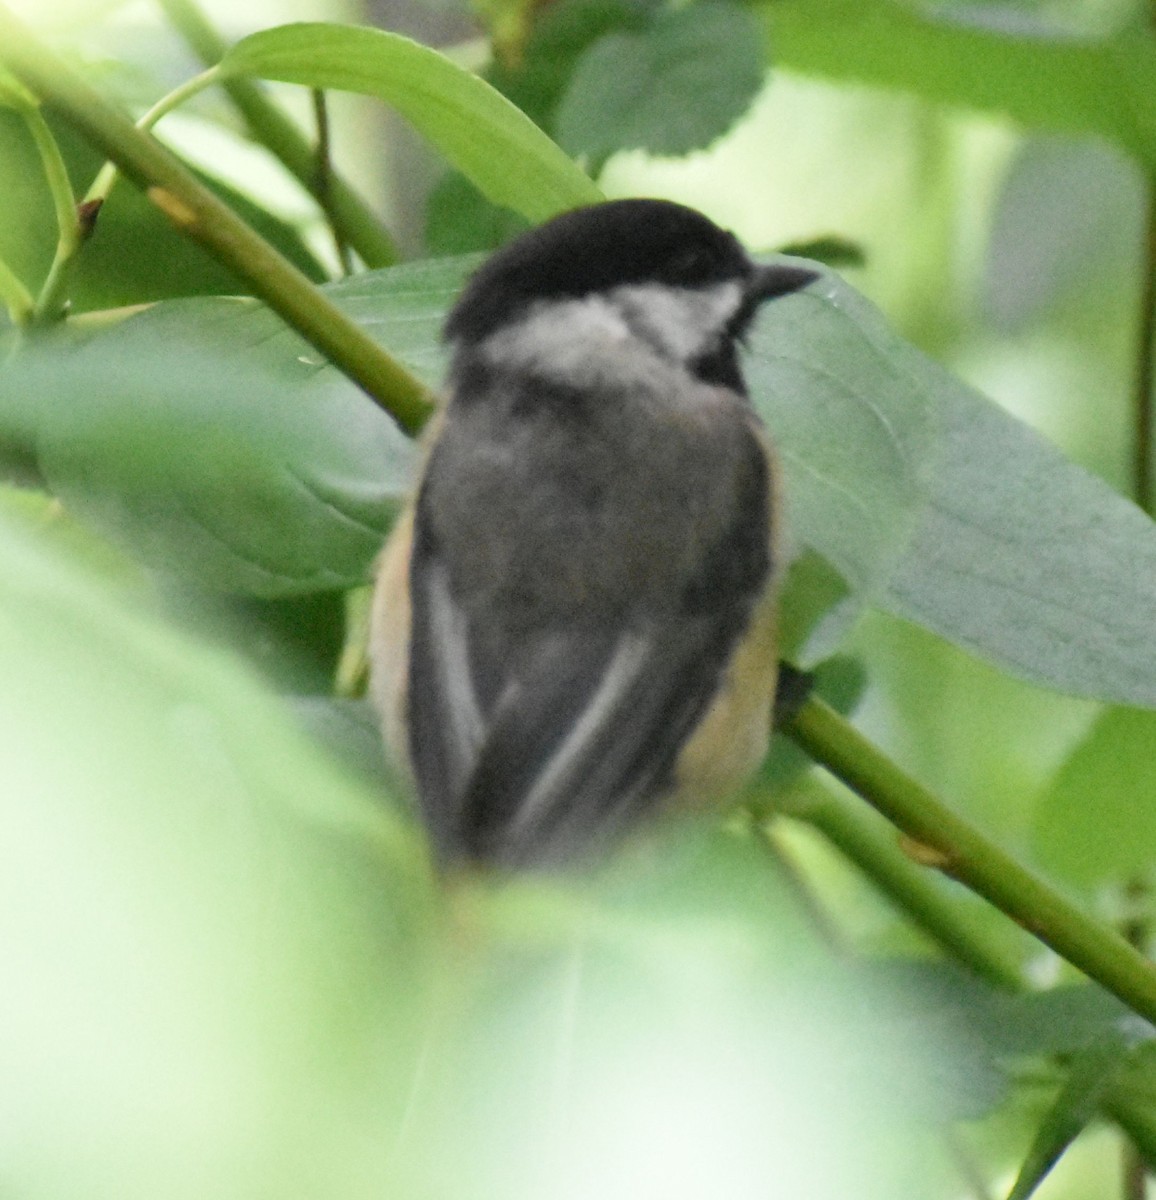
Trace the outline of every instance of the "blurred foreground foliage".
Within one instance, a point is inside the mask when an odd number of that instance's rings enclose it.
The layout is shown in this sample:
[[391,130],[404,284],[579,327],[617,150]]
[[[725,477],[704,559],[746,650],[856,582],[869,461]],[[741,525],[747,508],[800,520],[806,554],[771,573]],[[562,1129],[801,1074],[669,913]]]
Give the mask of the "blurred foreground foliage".
[[[112,189],[90,240],[68,252],[64,321],[43,300],[66,211],[101,163],[64,116],[0,71],[0,451],[0,707],[4,724],[0,1190],[17,1197],[735,1197],[1089,1197],[1114,1195],[1117,1135],[1138,1163],[1156,1163],[1156,1068],[1149,1024],[950,879],[784,741],[732,816],[662,826],[586,877],[445,885],[436,878],[363,701],[333,692],[339,662],[356,656],[356,598],[413,475],[416,451],[385,413],[127,183]],[[447,170],[417,211],[391,211],[390,225],[424,228],[424,251],[403,264],[343,275],[334,246],[392,243],[368,204],[326,205],[344,172],[373,177],[341,150],[357,129],[340,117],[331,132],[336,159],[299,179],[253,168],[252,141],[278,149],[215,90],[191,101],[174,142],[206,181],[411,372],[436,389],[444,364],[438,325],[477,256],[548,213],[600,195],[651,191],[700,205],[758,247],[832,258],[818,286],[769,310],[752,336],[747,379],[781,453],[794,557],[783,605],[787,648],[887,751],[1064,892],[1145,947],[1151,939],[1156,659],[1156,540],[1125,466],[1139,294],[1156,271],[1141,238],[1156,165],[1156,42],[1139,3],[897,4],[894,0],[659,3],[648,0],[501,1],[472,14],[484,40],[442,56],[399,37],[334,23],[254,31],[225,57],[226,81],[283,80],[385,98],[422,132]],[[137,114],[194,70],[181,43],[207,19],[191,0],[166,0],[150,12],[83,4],[51,36],[70,61]],[[54,143],[77,194],[62,204],[38,130]]]

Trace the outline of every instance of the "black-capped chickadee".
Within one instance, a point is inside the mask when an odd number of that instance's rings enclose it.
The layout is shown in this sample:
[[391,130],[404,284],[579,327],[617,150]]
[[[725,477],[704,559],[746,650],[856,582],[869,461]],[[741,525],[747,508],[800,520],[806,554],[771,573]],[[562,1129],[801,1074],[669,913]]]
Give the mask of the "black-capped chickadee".
[[410,768],[437,857],[445,865],[547,866],[584,858],[662,803],[713,797],[733,789],[766,753],[775,685],[776,471],[759,421],[748,403],[737,348],[760,304],[810,284],[816,274],[794,266],[755,264],[735,237],[693,210],[661,200],[622,200],[571,211],[518,238],[486,261],[463,290],[444,327],[453,354],[447,406],[435,421],[416,501],[400,519],[379,563],[372,622],[371,684],[390,748]]

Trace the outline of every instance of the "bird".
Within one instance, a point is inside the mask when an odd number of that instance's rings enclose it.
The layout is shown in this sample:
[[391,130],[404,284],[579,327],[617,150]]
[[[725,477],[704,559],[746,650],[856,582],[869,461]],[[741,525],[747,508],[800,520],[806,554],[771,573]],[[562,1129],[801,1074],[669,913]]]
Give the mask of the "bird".
[[748,398],[739,351],[761,305],[809,286],[819,275],[796,263],[759,264],[733,235],[694,209],[666,200],[631,197],[570,210],[517,237],[486,259],[464,285],[443,326],[450,359],[444,403],[426,430],[419,484],[378,559],[371,614],[370,686],[388,748],[410,774],[436,861],[445,869],[554,870],[596,862],[653,814],[711,801],[734,790],[759,764],[768,746],[777,668],[776,618],[781,532],[778,470],[769,438]]

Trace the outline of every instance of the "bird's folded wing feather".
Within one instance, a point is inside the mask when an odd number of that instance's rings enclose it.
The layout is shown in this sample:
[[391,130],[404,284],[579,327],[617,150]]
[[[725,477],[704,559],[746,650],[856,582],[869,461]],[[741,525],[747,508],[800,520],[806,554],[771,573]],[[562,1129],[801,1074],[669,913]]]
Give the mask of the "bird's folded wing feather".
[[510,865],[544,864],[574,858],[605,840],[654,802],[668,778],[679,750],[713,698],[730,652],[746,621],[746,605],[741,602],[707,614],[670,612],[633,622],[583,621],[495,638],[491,613],[485,645],[454,596],[445,564],[419,549],[411,568],[414,610],[409,693],[412,758],[428,823],[443,859],[487,861]]

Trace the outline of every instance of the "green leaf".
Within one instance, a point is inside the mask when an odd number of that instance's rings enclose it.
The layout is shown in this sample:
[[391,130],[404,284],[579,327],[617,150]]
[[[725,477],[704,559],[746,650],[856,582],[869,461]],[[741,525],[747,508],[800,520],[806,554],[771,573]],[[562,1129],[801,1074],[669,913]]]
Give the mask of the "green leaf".
[[1131,270],[1143,201],[1143,177],[1116,148],[1097,141],[1050,135],[1026,139],[1011,163],[993,214],[986,256],[984,293],[989,311],[1002,326],[1017,330],[1071,297],[1086,297],[1090,287],[1113,291],[1120,272]]
[[[1156,707],[1156,596],[1147,582],[1156,576],[1156,526],[1135,506],[1064,456],[1035,432],[981,396],[896,335],[874,309],[830,272],[821,283],[767,307],[752,337],[747,377],[755,403],[779,448],[790,529],[795,539],[818,553],[841,574],[855,593],[832,618],[843,628],[865,602],[877,604],[1032,682],[1074,694]],[[804,662],[832,650],[831,629],[822,629],[819,644],[807,647]]]
[[611,33],[597,41],[580,58],[557,112],[558,142],[569,152],[600,162],[619,149],[642,149],[658,155],[682,155],[711,145],[747,111],[762,87],[765,69],[757,23],[747,9],[721,0],[711,0],[677,9],[662,9],[644,31]]
[[1000,1056],[1037,1056],[1073,1055],[1095,1045],[1121,1038],[1133,1043],[1152,1037],[1152,1029],[1118,999],[1095,984],[1068,984],[1038,992],[1004,996],[999,1004],[984,1015],[984,1038]]
[[1073,1059],[1063,1086],[1041,1123],[1007,1200],[1027,1200],[1036,1190],[1068,1147],[1095,1117],[1108,1087],[1124,1065],[1130,1049],[1127,1039],[1117,1037],[1106,1039],[1086,1048]]
[[560,0],[536,11],[531,34],[522,54],[515,62],[498,57],[487,69],[486,78],[544,130],[553,131],[557,107],[568,86],[576,63],[585,50],[604,35],[616,30],[646,28],[661,0]]
[[[1008,1094],[1008,1078],[985,1039],[985,1023],[1004,998],[1004,994],[954,963],[894,959],[868,963],[856,972],[855,993],[883,1045],[903,1045],[913,1055],[906,1070],[880,1062],[881,1079],[890,1077],[892,1087],[911,1090],[903,1098],[926,1120],[974,1119],[994,1109]],[[931,1074],[920,1079],[919,1065],[931,1068]]]
[[931,495],[919,528],[879,601],[886,610],[919,624],[1024,679],[1065,692],[1143,706],[1156,706],[1156,595],[1149,583],[1156,575],[1156,525],[1099,479],[1072,463],[1041,436],[925,358],[914,355],[908,360],[918,380],[935,395],[943,427],[942,455],[930,479]]
[[766,41],[778,65],[845,81],[909,90],[946,104],[1001,113],[1029,127],[1104,136],[1135,156],[1152,172],[1156,170],[1156,38],[1141,28],[1123,28],[1117,35],[1097,40],[988,31],[938,13],[926,13],[894,0],[777,0],[760,8],[767,30]]
[[680,825],[662,829],[586,882],[523,878],[501,892],[474,896],[462,909],[485,934],[485,953],[452,952],[447,972],[455,985],[430,1054],[429,1084],[416,1093],[404,1155],[426,1155],[414,1174],[427,1186],[399,1190],[399,1195],[528,1199],[568,1193],[574,1197],[658,1197],[679,1200],[715,1195],[741,1200],[770,1196],[885,1200],[906,1194],[893,1167],[910,1161],[908,1136],[929,1110],[973,1111],[966,1043],[955,1043],[956,1025],[938,1021],[917,1001],[898,1015],[873,1001],[902,1003],[896,988],[864,998],[863,971],[833,968],[788,885],[768,868],[760,845],[740,833]]
[[1156,856],[1156,713],[1126,708],[1111,708],[1101,714],[1049,784],[1035,811],[1035,844],[1042,863],[1065,879],[1082,886],[1091,886],[1148,871]]
[[[848,581],[859,607],[883,588],[914,533],[927,500],[928,478],[938,458],[937,384],[919,377],[913,365],[922,356],[890,329],[880,312],[832,273],[824,271],[821,283],[765,307],[750,339],[751,356],[744,370],[752,397],[777,448],[782,472],[787,527],[792,539],[815,550]],[[829,635],[822,649],[831,650]]]
[[520,111],[485,82],[437,52],[402,36],[365,28],[317,23],[288,25],[254,34],[236,44],[221,63],[222,70],[319,88],[351,91],[378,97],[398,110],[493,202],[513,209],[532,221],[540,221],[566,209],[598,201],[602,196],[592,181]]

